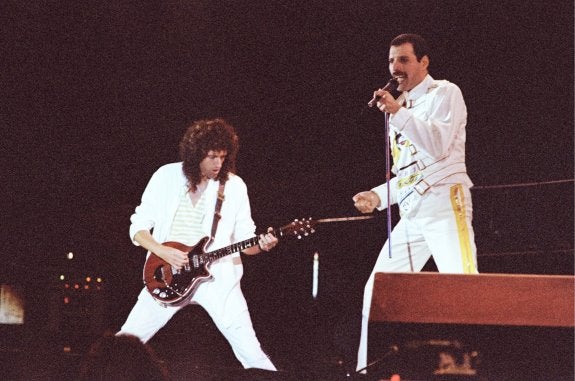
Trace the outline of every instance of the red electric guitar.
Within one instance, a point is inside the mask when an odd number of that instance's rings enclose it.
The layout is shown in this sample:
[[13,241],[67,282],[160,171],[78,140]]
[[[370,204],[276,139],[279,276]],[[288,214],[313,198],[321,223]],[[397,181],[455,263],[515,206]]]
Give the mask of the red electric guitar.
[[[212,262],[218,259],[256,245],[260,242],[258,236],[210,252],[204,252],[209,241],[209,237],[205,237],[199,240],[195,246],[189,246],[176,242],[167,242],[163,244],[188,253],[190,265],[182,269],[177,269],[153,253],[149,255],[144,265],[143,278],[145,286],[154,299],[164,306],[178,306],[185,303],[193,294],[201,283],[208,281],[212,278],[209,268]],[[314,232],[315,223],[309,219],[297,220],[278,229],[270,232],[278,238],[293,237],[300,239]]]

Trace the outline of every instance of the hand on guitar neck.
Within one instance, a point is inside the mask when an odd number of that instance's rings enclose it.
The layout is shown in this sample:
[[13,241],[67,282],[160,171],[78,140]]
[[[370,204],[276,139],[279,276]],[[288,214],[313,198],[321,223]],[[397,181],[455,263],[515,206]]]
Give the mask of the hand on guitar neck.
[[278,238],[273,234],[273,228],[269,227],[266,234],[261,234],[259,237],[258,245],[247,248],[242,251],[245,254],[250,255],[254,255],[259,253],[263,251],[267,252],[274,248],[279,242]]

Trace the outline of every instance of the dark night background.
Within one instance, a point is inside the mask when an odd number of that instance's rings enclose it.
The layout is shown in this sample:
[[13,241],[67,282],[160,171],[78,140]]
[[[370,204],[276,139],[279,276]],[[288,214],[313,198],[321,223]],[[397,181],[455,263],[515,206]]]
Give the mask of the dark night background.
[[[0,109],[2,176],[0,282],[22,286],[28,308],[24,333],[44,334],[47,310],[52,311],[48,321],[61,327],[64,314],[48,302],[59,287],[58,275],[103,277],[106,291],[105,313],[97,326],[117,331],[140,291],[144,251],[131,245],[128,235],[129,218],[153,170],[168,162],[177,161],[177,143],[190,121],[220,115],[234,124],[242,141],[237,172],[248,184],[254,220],[260,229],[282,226],[294,219],[357,216],[350,197],[383,182],[385,164],[383,114],[365,108],[373,90],[388,81],[387,57],[389,41],[399,33],[421,33],[432,47],[430,74],[437,79],[449,79],[461,87],[468,108],[467,165],[474,184],[474,221],[480,273],[573,274],[573,72],[573,3],[568,1],[531,2],[431,1],[201,1],[3,2],[0,6]],[[352,360],[358,334],[363,285],[386,237],[385,212],[368,221],[317,225],[317,233],[301,241],[285,241],[270,255],[246,258],[243,286],[261,342],[285,369]],[[188,340],[190,315],[220,345],[209,319],[193,308],[174,319],[152,342],[160,351]],[[311,299],[311,263],[315,251],[320,253],[319,299]],[[52,332],[52,341],[83,349]],[[84,328],[68,330],[67,337],[85,335]],[[76,253],[73,262],[65,259],[69,251]],[[230,357],[224,343],[222,357]]]

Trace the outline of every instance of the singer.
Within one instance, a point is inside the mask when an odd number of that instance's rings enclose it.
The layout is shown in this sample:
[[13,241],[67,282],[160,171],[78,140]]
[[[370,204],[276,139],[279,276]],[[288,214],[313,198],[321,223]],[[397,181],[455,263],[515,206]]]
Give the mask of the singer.
[[[390,204],[399,204],[400,218],[380,252],[364,290],[361,333],[356,370],[366,374],[368,327],[375,272],[419,272],[432,256],[439,272],[477,274],[476,251],[472,222],[471,181],[466,172],[465,153],[467,110],[461,91],[458,86],[446,80],[435,80],[429,75],[430,54],[427,43],[421,36],[413,34],[401,34],[391,41],[389,52],[389,71],[397,83],[398,99],[394,98],[388,87],[374,91],[373,100],[379,110],[389,114],[389,135],[391,152],[393,177],[388,173]],[[388,187],[386,183],[367,191],[361,192],[352,197],[355,207],[364,214],[388,208]]]

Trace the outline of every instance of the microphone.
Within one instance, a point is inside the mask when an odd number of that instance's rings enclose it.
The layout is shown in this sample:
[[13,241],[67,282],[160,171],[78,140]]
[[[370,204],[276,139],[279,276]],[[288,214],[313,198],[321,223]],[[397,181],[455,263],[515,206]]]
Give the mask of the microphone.
[[[399,85],[398,80],[394,77],[392,77],[389,81],[383,88],[382,90],[384,90],[390,92],[396,91]],[[382,96],[376,95],[367,103],[368,107],[373,107],[378,102],[381,97]]]

